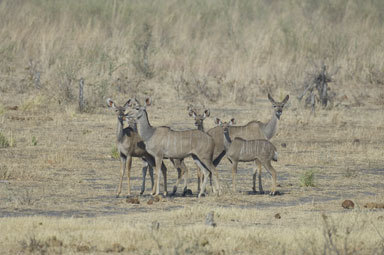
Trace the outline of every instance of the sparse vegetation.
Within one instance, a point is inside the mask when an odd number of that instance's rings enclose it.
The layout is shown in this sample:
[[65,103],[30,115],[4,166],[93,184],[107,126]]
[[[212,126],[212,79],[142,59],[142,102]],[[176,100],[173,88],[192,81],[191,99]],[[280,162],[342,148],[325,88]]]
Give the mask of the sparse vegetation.
[[312,170],[306,170],[300,177],[300,185],[303,187],[313,187],[315,186],[314,179],[315,179],[314,175],[314,171]]
[[[332,90],[340,97],[347,96],[349,103],[353,103],[353,96],[375,96],[374,88],[383,84],[384,77],[381,47],[384,41],[384,28],[381,14],[384,9],[382,1],[348,1],[340,0],[317,3],[312,0],[287,2],[282,0],[271,2],[261,0],[255,1],[179,1],[173,0],[165,2],[141,1],[113,1],[91,0],[81,1],[69,0],[64,4],[59,1],[34,0],[30,1],[3,1],[0,5],[0,38],[5,38],[0,43],[0,71],[5,82],[0,84],[0,90],[5,91],[15,90],[24,93],[44,93],[57,105],[77,104],[78,81],[82,76],[86,82],[85,98],[91,108],[99,107],[100,103],[90,101],[94,94],[104,93],[96,99],[103,101],[108,96],[115,97],[122,90],[130,90],[115,85],[123,81],[125,87],[138,85],[135,94],[156,94],[160,98],[167,90],[167,97],[172,98],[178,94],[184,98],[191,94],[203,97],[202,101],[221,102],[234,101],[238,104],[253,103],[256,95],[272,92],[278,87],[287,91],[298,91],[312,65],[327,63],[331,68],[341,67],[335,76]],[[100,84],[106,84],[106,89],[97,88]],[[181,73],[185,80],[179,79]],[[30,22],[34,24],[32,32]]]
[[[377,0],[273,1],[259,0],[133,1],[103,0],[2,0],[0,4],[0,248],[1,254],[70,254],[74,253],[199,254],[384,254],[383,192],[384,138],[383,92],[384,78],[384,2]],[[217,167],[223,195],[215,196],[208,192],[207,196],[197,200],[196,164],[190,159],[185,160],[189,173],[188,187],[194,195],[180,196],[150,197],[151,188],[148,174],[144,196],[138,196],[141,187],[142,159],[133,158],[131,172],[132,196],[141,203],[130,203],[124,198],[114,198],[121,169],[118,154],[116,146],[116,117],[106,110],[105,99],[109,97],[124,103],[130,97],[152,96],[154,106],[148,110],[152,126],[168,125],[176,129],[196,128],[186,111],[188,103],[196,102],[209,108],[211,115],[205,123],[205,130],[214,127],[212,118],[236,118],[240,126],[251,120],[268,121],[273,111],[267,99],[267,92],[280,101],[289,93],[290,100],[281,118],[277,134],[271,141],[278,148],[279,160],[273,163],[277,173],[277,182],[281,196],[272,197],[251,192],[254,163],[243,163],[238,166],[238,193],[231,192],[231,164],[225,159]],[[310,114],[297,99],[308,75],[315,74],[312,68],[326,63],[331,73],[339,67],[339,71],[332,76],[331,91],[334,106],[316,110],[316,117]],[[177,172],[167,158],[164,162],[167,167],[168,192],[177,179]],[[79,114],[79,78],[84,78],[83,111]],[[267,172],[262,170],[265,191],[270,191],[271,181]],[[205,225],[206,215],[213,210],[215,227]],[[347,199],[356,202],[354,209],[346,210],[340,205]],[[123,186],[127,185],[126,171]]]
[[7,138],[4,134],[0,132],[0,148],[6,148],[10,146],[10,143]]
[[36,146],[38,143],[38,141],[36,137],[34,136],[33,135],[31,141],[33,146]]
[[119,159],[120,157],[119,151],[118,150],[116,146],[117,145],[114,145],[111,150],[111,154],[110,154],[113,159]]

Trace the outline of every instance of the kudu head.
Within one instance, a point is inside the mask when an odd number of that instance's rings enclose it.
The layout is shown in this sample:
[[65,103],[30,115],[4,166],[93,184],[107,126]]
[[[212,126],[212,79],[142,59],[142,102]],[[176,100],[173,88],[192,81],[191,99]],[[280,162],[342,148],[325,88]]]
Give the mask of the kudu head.
[[208,109],[204,110],[203,114],[201,114],[197,113],[196,109],[194,109],[190,104],[187,109],[189,113],[189,116],[194,118],[195,121],[195,125],[199,130],[204,131],[203,124],[205,118],[210,116],[210,112]]
[[220,126],[225,130],[223,131],[227,132],[229,127],[235,124],[236,124],[235,120],[233,117],[230,121],[226,122],[223,122],[218,118],[215,119],[215,124]]
[[140,103],[136,98],[132,98],[127,101],[127,106],[131,108],[131,112],[130,110],[128,114],[125,115],[130,119],[139,119],[146,114],[146,106],[150,106],[151,105],[151,101],[148,97],[145,101],[145,105],[140,104]]
[[107,100],[107,106],[114,109],[117,115],[118,119],[122,124],[126,119],[126,111],[127,111],[129,107],[128,104],[129,100],[123,105],[125,106],[119,106],[113,102],[109,97]]
[[289,95],[288,95],[280,102],[276,102],[268,92],[268,98],[269,100],[272,104],[274,109],[275,115],[279,120],[281,115],[282,115],[283,109],[285,105],[289,99]]

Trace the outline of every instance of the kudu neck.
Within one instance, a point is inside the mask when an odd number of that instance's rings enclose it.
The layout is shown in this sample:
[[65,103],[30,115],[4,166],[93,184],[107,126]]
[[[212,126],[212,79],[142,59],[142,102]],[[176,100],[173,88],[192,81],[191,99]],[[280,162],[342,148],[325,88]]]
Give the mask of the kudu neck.
[[269,122],[266,125],[263,130],[263,131],[265,135],[268,140],[272,138],[276,133],[278,127],[278,123],[279,119],[277,117],[275,112],[273,112],[273,115]]
[[118,117],[117,126],[117,140],[118,142],[122,141],[124,136],[124,132],[123,129],[124,129],[123,125],[123,121],[119,118]]
[[144,110],[142,114],[136,121],[137,125],[137,129],[140,136],[144,142],[149,140],[152,136],[155,130],[156,129],[152,127],[149,122],[147,112],[145,111]]
[[232,142],[229,134],[229,130],[228,128],[224,128],[224,146],[227,151],[230,146]]

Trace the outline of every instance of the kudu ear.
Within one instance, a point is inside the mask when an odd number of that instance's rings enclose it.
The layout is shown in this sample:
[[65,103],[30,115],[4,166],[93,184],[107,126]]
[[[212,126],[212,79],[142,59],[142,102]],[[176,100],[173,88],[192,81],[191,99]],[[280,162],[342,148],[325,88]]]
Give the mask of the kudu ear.
[[146,98],[145,101],[146,106],[150,106],[152,104],[152,100],[150,98]]
[[196,115],[196,114],[192,108],[188,107],[189,112],[188,113],[190,117],[194,117],[195,119]]
[[128,99],[126,103],[125,103],[123,107],[125,108],[132,107],[133,103],[133,99],[129,98],[131,99]]
[[114,102],[109,98],[108,97],[107,102],[108,107],[116,108],[116,106]]
[[222,123],[220,119],[219,118],[215,118],[214,123],[217,125],[221,125]]
[[232,118],[229,123],[231,125],[237,124],[236,123],[236,122],[234,118]]
[[271,103],[275,105],[277,103],[275,101],[269,93],[268,94],[268,98]]
[[289,95],[287,95],[282,102],[282,104],[286,104],[289,99]]
[[204,112],[203,118],[204,117],[205,118],[210,116],[210,112],[207,108]]

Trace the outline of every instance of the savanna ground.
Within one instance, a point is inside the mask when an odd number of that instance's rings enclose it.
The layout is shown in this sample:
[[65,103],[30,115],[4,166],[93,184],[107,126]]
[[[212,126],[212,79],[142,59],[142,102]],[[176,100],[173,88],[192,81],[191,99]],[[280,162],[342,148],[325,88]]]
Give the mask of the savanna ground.
[[[370,209],[363,207],[367,202],[384,203],[384,138],[383,3],[379,1],[244,1],[145,2],[139,1],[23,1],[0,1],[0,148],[0,250],[2,254],[31,253],[91,253],[120,252],[136,254],[285,254],[384,254],[384,209]],[[238,192],[231,192],[230,163],[224,158],[218,167],[223,195],[197,198],[196,165],[187,158],[193,196],[166,197],[151,204],[149,177],[145,194],[138,197],[140,204],[127,203],[124,197],[127,191],[126,179],[121,198],[115,198],[120,172],[120,161],[114,158],[116,119],[114,112],[106,107],[105,99],[110,97],[121,105],[131,96],[151,96],[154,105],[148,108],[151,125],[168,125],[176,129],[195,128],[186,110],[189,103],[210,109],[212,115],[205,122],[205,129],[213,127],[213,117],[228,119],[234,116],[240,125],[254,119],[268,121],[273,111],[266,97],[268,91],[278,100],[289,94],[289,103],[284,110],[277,135],[272,140],[279,153],[279,161],[272,164],[277,171],[280,196],[251,194],[253,164],[239,163]],[[326,109],[317,109],[315,116],[297,100],[310,73],[317,69],[322,62],[334,70],[334,82],[330,83],[333,103]],[[133,195],[139,195],[141,181],[141,160],[134,159],[132,173]],[[82,76],[85,81],[86,109],[80,114],[77,103],[78,81]],[[166,160],[169,192],[176,178],[176,170]],[[213,210],[217,227],[205,225],[206,215]],[[340,206],[346,198],[355,202],[355,209],[347,210]],[[263,171],[263,185],[267,192],[271,186],[270,177]],[[313,174],[313,179],[304,183],[315,185],[306,187],[301,181],[306,174]]]

